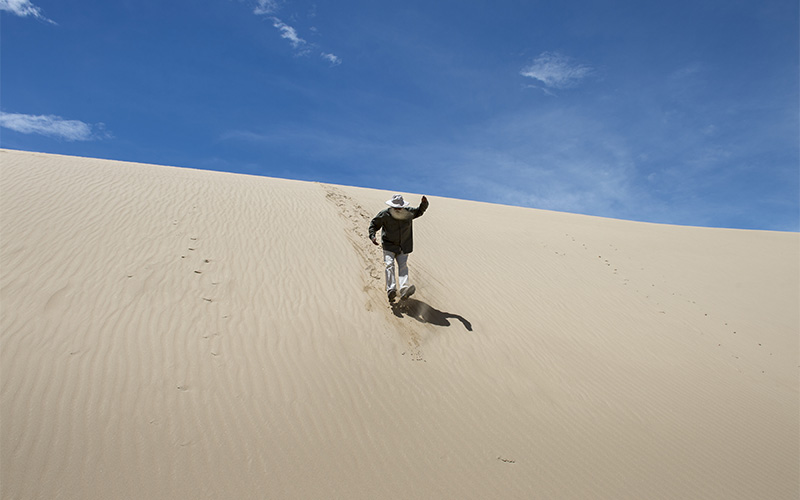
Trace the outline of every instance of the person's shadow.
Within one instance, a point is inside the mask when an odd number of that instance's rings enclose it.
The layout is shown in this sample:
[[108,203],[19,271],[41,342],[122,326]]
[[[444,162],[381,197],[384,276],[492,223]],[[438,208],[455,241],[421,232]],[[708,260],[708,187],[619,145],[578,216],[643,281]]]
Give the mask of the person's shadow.
[[444,312],[436,309],[426,303],[412,298],[407,298],[391,304],[392,310],[396,317],[402,318],[404,314],[409,316],[420,322],[433,324],[439,326],[450,326],[450,322],[448,318],[454,318],[461,322],[468,331],[472,331],[472,326],[470,322],[460,315]]

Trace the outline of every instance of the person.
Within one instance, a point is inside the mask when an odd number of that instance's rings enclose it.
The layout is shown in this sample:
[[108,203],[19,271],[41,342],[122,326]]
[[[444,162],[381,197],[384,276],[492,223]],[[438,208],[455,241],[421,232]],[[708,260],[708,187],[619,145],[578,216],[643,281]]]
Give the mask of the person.
[[[404,200],[402,194],[396,194],[385,203],[390,207],[379,212],[371,221],[369,228],[369,237],[374,245],[378,245],[376,238],[377,231],[382,229],[382,238],[383,258],[385,266],[386,288],[389,302],[393,302],[398,292],[398,284],[401,299],[409,297],[415,292],[415,286],[409,283],[407,259],[409,255],[413,250],[413,219],[423,216],[429,205],[426,196],[422,196],[420,205],[416,208],[409,207],[410,203]],[[395,279],[395,261],[397,262],[398,280]]]

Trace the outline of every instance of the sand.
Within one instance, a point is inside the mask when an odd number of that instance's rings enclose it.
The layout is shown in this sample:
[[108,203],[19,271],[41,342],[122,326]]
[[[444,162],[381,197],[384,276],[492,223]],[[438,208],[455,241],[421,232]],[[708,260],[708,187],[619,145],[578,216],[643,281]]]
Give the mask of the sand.
[[[415,250],[409,261],[417,293],[403,308],[390,308],[384,295],[380,251],[367,240],[367,225],[392,192],[196,170],[3,150],[0,156],[0,495],[4,499],[306,498],[795,499],[800,495],[799,426],[800,234],[684,227],[631,222],[434,197],[427,213],[415,222]],[[421,194],[403,193],[417,206]]]

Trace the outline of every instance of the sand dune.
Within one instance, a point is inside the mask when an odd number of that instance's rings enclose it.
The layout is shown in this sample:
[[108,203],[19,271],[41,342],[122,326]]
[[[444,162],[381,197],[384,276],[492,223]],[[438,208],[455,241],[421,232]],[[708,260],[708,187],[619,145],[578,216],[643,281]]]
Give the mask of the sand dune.
[[800,494],[799,424],[800,234],[654,225],[432,197],[429,212],[415,222],[416,247],[409,264],[419,292],[402,308],[390,308],[384,295],[379,250],[367,241],[367,224],[392,192],[175,168],[2,150],[0,156],[0,490],[1,498],[323,498],[796,499]]

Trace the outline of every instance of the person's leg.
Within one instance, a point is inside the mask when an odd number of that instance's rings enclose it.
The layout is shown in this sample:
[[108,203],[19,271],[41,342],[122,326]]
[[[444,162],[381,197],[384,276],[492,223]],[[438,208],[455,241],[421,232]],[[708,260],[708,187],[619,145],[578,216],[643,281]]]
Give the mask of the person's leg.
[[409,255],[407,254],[397,254],[396,257],[398,268],[399,291],[402,297],[404,293],[409,286],[409,272],[407,262]]
[[383,251],[385,268],[386,285],[386,289],[387,293],[393,290],[396,291],[395,272],[395,268],[394,264],[395,258],[395,253],[385,250]]

